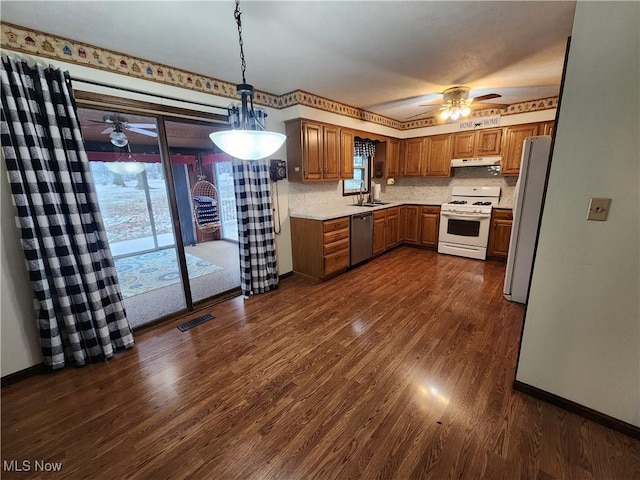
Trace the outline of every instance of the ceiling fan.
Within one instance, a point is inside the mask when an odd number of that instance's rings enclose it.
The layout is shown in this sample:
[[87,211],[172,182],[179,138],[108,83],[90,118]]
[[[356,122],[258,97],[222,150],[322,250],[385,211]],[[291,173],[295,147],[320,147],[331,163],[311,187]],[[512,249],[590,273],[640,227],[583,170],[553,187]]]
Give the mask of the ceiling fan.
[[156,125],[152,123],[129,123],[125,117],[116,114],[112,115],[104,115],[102,121],[93,120],[89,120],[90,122],[104,124],[108,127],[100,133],[103,134],[109,134],[111,143],[117,147],[122,148],[128,144],[128,138],[123,130],[126,130],[150,137],[157,137],[157,132],[151,131],[148,129],[156,129]]
[[443,120],[450,120],[457,121],[459,118],[468,116],[472,109],[495,108],[505,108],[509,105],[494,103],[478,103],[483,101],[502,97],[501,95],[494,93],[478,96],[473,98],[469,98],[470,88],[466,86],[456,86],[442,91],[443,99],[441,103],[424,104],[420,107],[432,107],[426,111],[416,115],[407,118],[407,120],[418,117],[427,115],[437,110],[441,111],[440,116]]

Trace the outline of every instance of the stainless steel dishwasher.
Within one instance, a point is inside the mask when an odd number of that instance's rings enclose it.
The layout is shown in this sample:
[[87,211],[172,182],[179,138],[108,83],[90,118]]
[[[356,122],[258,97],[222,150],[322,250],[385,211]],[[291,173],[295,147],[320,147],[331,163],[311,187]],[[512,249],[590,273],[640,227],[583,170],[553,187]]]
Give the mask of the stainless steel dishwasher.
[[373,254],[373,212],[358,213],[351,216],[350,241],[350,267],[370,258]]

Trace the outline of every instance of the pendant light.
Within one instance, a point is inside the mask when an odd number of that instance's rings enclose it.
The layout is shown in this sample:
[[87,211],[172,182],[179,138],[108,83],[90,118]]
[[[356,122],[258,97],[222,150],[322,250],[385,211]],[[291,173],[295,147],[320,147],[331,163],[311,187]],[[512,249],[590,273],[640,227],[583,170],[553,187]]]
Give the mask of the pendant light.
[[241,95],[240,118],[240,128],[222,131],[213,132],[209,136],[213,143],[232,157],[244,160],[255,160],[267,157],[277,151],[283,144],[286,138],[284,134],[267,131],[254,110],[253,101],[254,87],[246,82],[245,74],[246,64],[244,56],[242,36],[241,13],[239,7],[239,0],[235,0],[236,6],[234,14],[238,29],[241,61],[242,83],[237,85],[237,93]]
[[133,158],[130,146],[127,141],[126,145],[128,152],[127,157],[127,161],[122,161],[119,159],[114,162],[108,162],[105,164],[107,169],[113,173],[124,176],[125,175],[136,175],[146,170],[146,165],[142,162],[138,162]]

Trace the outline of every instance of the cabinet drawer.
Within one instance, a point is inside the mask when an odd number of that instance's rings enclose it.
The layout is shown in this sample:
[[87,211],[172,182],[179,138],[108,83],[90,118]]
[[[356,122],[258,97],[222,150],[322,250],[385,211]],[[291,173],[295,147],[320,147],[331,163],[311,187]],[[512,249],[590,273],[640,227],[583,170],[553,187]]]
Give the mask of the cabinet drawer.
[[348,254],[349,248],[349,239],[347,238],[342,240],[327,244],[324,245],[323,249],[323,253],[325,256],[337,253],[345,250]]
[[326,245],[340,240],[349,238],[349,230],[347,227],[346,229],[335,231],[328,233],[323,233],[323,244]]
[[422,206],[421,209],[422,214],[439,214],[440,212],[440,207],[438,206]]
[[323,231],[324,233],[336,231],[337,230],[348,229],[349,225],[349,217],[339,218],[339,219],[324,221],[323,224]]
[[502,209],[494,209],[493,212],[493,218],[496,219],[511,220],[513,219],[512,210]]
[[345,251],[341,251],[332,255],[328,255],[324,257],[324,276],[327,276],[331,274],[346,268],[349,266],[349,253],[348,249]]
[[374,221],[387,218],[386,217],[386,209],[381,209],[383,210],[377,210],[373,212],[373,215]]
[[395,217],[399,215],[399,207],[394,207],[386,209],[386,217],[389,218]]

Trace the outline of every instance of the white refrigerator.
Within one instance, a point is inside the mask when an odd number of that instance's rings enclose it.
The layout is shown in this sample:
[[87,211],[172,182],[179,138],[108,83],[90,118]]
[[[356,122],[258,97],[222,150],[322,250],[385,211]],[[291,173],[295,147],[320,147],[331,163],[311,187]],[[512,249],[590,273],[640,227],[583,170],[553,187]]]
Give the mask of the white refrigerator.
[[551,136],[538,136],[525,138],[519,174],[514,193],[513,218],[504,287],[503,293],[506,299],[514,302],[523,303],[527,301],[537,235],[542,212],[542,205],[549,162],[551,143]]

